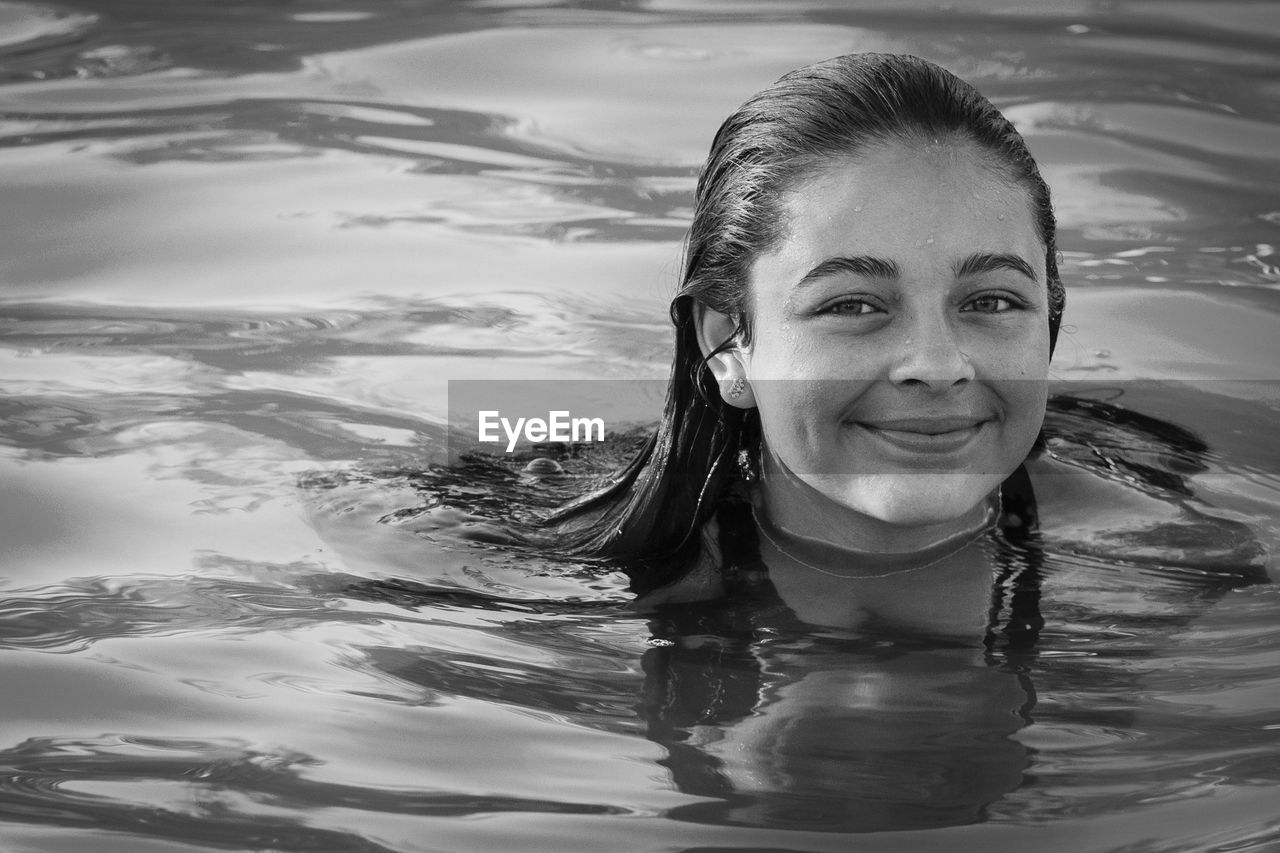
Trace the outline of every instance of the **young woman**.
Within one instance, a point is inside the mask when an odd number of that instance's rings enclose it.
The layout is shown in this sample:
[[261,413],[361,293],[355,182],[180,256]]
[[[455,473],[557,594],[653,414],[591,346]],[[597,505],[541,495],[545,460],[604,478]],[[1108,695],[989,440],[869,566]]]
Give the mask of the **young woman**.
[[933,633],[965,632],[986,618],[991,596],[991,538],[1012,522],[1025,530],[1033,510],[1023,465],[1044,420],[1048,366],[1064,304],[1049,191],[1021,136],[992,104],[965,82],[929,62],[909,56],[856,53],[797,70],[750,99],[721,126],[700,179],[681,285],[670,312],[677,330],[674,365],[662,422],[647,446],[610,485],[557,513],[569,552],[625,560],[642,604],[700,600],[726,594],[749,566],[805,622],[855,628],[874,622],[902,623]]

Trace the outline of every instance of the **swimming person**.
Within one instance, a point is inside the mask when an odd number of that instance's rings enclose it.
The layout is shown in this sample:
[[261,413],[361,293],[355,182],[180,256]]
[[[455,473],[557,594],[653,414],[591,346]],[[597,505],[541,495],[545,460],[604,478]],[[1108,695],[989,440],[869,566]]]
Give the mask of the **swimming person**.
[[680,287],[670,309],[676,332],[674,363],[661,423],[643,449],[611,483],[553,515],[566,553],[621,559],[643,606],[704,600],[763,585],[805,623],[855,629],[881,624],[946,635],[964,634],[985,623],[991,599],[993,547],[1034,527],[1035,504],[1026,467],[1046,414],[1048,368],[1066,299],[1056,264],[1055,223],[1048,188],[1020,133],[984,96],[949,72],[918,57],[866,53],[838,57],[791,72],[747,101],[720,126],[699,180]]

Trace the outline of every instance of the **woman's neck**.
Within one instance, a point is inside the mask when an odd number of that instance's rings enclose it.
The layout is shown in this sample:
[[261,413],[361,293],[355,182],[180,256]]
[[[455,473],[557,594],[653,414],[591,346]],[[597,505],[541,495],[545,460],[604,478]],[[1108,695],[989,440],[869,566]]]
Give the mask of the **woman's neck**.
[[875,551],[835,542],[831,527],[813,537],[813,525],[804,524],[804,535],[780,526],[767,515],[759,490],[753,498],[762,559],[779,597],[804,623],[858,631],[871,629],[901,631],[924,636],[970,638],[981,636],[989,617],[993,560],[987,533],[999,518],[998,496],[982,505],[972,526],[944,532],[943,538],[926,540],[918,550]]

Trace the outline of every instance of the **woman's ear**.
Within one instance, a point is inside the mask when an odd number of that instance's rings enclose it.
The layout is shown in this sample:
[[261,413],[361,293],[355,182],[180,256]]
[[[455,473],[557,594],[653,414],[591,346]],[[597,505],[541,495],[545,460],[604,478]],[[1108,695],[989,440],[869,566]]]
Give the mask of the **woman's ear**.
[[727,315],[707,307],[700,303],[695,303],[694,314],[699,346],[707,364],[718,384],[722,398],[726,404],[742,409],[754,408],[756,404],[746,372],[743,351],[736,338],[737,323]]

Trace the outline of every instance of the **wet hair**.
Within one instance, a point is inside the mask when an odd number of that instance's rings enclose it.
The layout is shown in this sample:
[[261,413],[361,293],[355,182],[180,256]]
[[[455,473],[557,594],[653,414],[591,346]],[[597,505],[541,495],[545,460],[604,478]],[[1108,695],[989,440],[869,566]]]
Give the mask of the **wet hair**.
[[872,147],[900,142],[965,144],[983,154],[988,166],[1029,193],[1030,212],[1046,252],[1050,350],[1055,344],[1065,297],[1057,267],[1056,228],[1049,190],[1021,135],[997,108],[971,86],[940,67],[914,56],[865,53],[841,56],[793,71],[748,100],[720,126],[697,185],[693,222],[687,239],[680,288],[669,309],[676,331],[674,360],[661,422],[641,451],[608,485],[557,512],[550,521],[558,526],[558,547],[567,554],[624,559],[637,589],[652,589],[676,578],[701,551],[699,531],[738,476],[737,455],[742,448],[755,455],[759,440],[759,413],[725,405],[698,342],[697,305],[732,317],[737,329],[720,350],[751,340],[748,277],[755,258],[775,247],[783,235],[781,207],[787,193],[833,164]]

